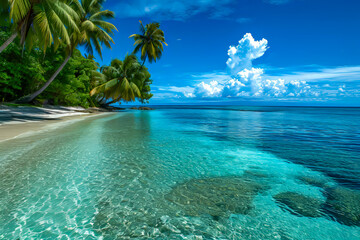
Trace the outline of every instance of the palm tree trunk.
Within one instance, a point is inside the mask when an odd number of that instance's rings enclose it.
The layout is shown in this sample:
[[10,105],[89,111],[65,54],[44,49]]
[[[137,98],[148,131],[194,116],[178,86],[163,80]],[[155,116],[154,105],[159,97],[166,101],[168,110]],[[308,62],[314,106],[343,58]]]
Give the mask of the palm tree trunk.
[[118,99],[115,99],[109,102],[103,103],[105,104],[100,104],[100,108],[101,107],[105,109],[109,109],[112,110],[110,109],[114,108],[109,105],[117,102],[121,99],[120,98],[116,98]]
[[65,66],[71,57],[71,54],[69,54],[64,61],[56,71],[51,77],[43,86],[43,87],[38,90],[32,94],[26,96],[19,99],[14,102],[18,103],[28,103],[30,102],[43,92],[52,82],[57,76]]
[[98,101],[98,103],[102,104],[102,103],[105,98],[105,97],[104,95],[101,99],[101,100]]
[[113,100],[105,104],[108,105],[118,102],[120,99],[118,98],[117,99],[113,99]]
[[8,39],[8,40],[4,41],[6,42],[2,44],[4,45],[1,45],[0,49],[0,53],[11,43],[12,43],[17,36],[19,34],[17,32],[13,33]]

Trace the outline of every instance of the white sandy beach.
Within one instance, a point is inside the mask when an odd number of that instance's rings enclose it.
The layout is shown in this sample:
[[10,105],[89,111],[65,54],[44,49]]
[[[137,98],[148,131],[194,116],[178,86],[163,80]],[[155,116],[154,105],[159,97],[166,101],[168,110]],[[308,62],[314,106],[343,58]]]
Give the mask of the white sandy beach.
[[0,105],[0,142],[6,140],[11,139],[30,132],[36,132],[45,130],[49,125],[60,123],[58,122],[73,121],[78,119],[80,120],[86,117],[94,116],[99,114],[99,112],[92,113],[86,112],[84,108],[78,107],[28,107],[24,106],[16,107],[11,107]]

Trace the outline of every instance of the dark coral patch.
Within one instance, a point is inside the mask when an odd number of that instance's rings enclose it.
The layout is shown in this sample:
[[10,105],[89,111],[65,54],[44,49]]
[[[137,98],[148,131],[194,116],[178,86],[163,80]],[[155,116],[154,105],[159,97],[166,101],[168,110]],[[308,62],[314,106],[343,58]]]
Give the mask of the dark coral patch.
[[360,192],[358,191],[342,187],[335,187],[333,188],[327,188],[326,190],[327,200],[325,205],[325,209],[327,213],[335,218],[339,222],[346,225],[353,226],[360,226]]
[[169,201],[175,203],[183,209],[186,215],[193,216],[198,216],[206,214],[210,215],[216,218],[227,216],[232,213],[237,214],[248,214],[253,207],[252,202],[255,195],[264,188],[259,184],[240,177],[213,177],[215,178],[192,179],[184,183],[175,186],[170,193],[167,194],[165,198]]
[[290,210],[291,213],[297,215],[308,217],[319,217],[322,215],[321,212],[322,202],[319,200],[315,198],[308,197],[297,193],[291,192],[283,192],[285,193],[280,193],[274,196],[274,198],[280,205],[283,209]]

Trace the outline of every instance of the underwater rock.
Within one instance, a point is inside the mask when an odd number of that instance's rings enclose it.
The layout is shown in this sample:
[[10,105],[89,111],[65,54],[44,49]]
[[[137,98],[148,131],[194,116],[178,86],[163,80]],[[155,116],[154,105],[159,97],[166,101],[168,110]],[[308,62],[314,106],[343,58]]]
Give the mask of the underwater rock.
[[206,214],[211,215],[215,220],[221,217],[225,217],[230,215],[230,213],[239,214],[248,214],[253,207],[252,202],[255,195],[264,188],[259,184],[252,181],[248,181],[240,177],[213,177],[215,178],[192,179],[184,183],[175,186],[170,193],[168,193],[165,197],[168,201],[172,202],[182,207],[186,215],[191,216],[200,216]]
[[322,179],[314,177],[304,176],[299,177],[298,179],[306,184],[321,188],[325,188],[327,184],[327,182]]
[[153,108],[147,107],[139,107],[138,110],[155,110]]
[[[321,215],[321,208],[322,204],[321,201],[315,198],[308,197],[297,193],[291,192],[283,192],[285,193],[280,193],[274,196],[274,199],[279,203],[281,203],[285,205],[291,209],[293,214],[308,217],[320,217]],[[282,207],[281,204],[280,207]]]
[[360,226],[360,192],[346,188],[342,187],[335,187],[326,189],[327,200],[325,206],[325,210],[339,222],[343,224],[351,226],[355,225],[356,226]]

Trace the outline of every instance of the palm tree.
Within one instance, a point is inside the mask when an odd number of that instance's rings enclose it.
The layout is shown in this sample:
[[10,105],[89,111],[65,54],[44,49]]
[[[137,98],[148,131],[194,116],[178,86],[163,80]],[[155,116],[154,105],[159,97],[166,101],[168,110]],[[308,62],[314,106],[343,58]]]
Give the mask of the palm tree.
[[97,95],[100,103],[105,101],[109,99],[113,99],[111,101],[106,103],[106,105],[117,102],[121,100],[128,102],[131,101],[135,101],[135,98],[141,97],[140,87],[142,86],[144,81],[148,75],[147,69],[140,65],[135,55],[126,55],[125,59],[121,61],[117,59],[112,60],[110,66],[101,67],[100,72],[94,71],[93,74],[93,78],[99,83],[103,83],[91,90],[90,95],[92,96]]
[[67,5],[64,1],[58,0],[0,0],[2,16],[4,12],[8,12],[10,17],[8,22],[12,22],[15,29],[7,41],[0,46],[0,53],[11,43],[14,41],[17,36],[20,36],[20,44],[24,45],[26,40],[28,40],[31,46],[34,39],[38,39],[45,52],[47,47],[49,47],[54,42],[57,47],[61,42],[65,42],[68,46],[70,43],[70,38],[67,30],[78,32],[78,28],[75,22],[79,20],[75,11]]
[[96,59],[94,55],[90,54],[86,54],[85,52],[84,56],[85,58],[91,60],[91,61],[96,69],[98,69],[100,66],[100,64],[94,60]]
[[141,59],[143,62],[142,64],[143,66],[147,58],[150,63],[157,60],[161,58],[163,49],[163,44],[167,45],[166,41],[165,43],[164,32],[159,28],[161,24],[157,23],[153,23],[147,24],[144,28],[144,26],[140,20],[140,34],[132,34],[129,38],[133,37],[135,42],[134,44],[135,48],[133,52],[135,54],[141,50]]
[[114,12],[107,10],[102,10],[102,5],[103,0],[93,0],[71,1],[69,0],[69,4],[76,12],[80,20],[78,23],[79,32],[71,32],[71,43],[67,50],[67,56],[64,61],[51,77],[40,89],[33,93],[18,100],[17,102],[25,103],[30,102],[45,90],[57,76],[65,66],[71,57],[73,51],[78,45],[85,46],[86,51],[93,56],[93,46],[97,52],[102,58],[102,44],[111,49],[111,42],[114,43],[110,35],[112,35],[114,30],[117,30],[114,25],[106,21],[108,19],[114,18]]
[[154,95],[150,92],[151,90],[151,89],[150,85],[152,84],[152,80],[150,78],[151,76],[149,72],[146,76],[145,80],[143,82],[142,86],[140,88],[141,95],[138,99],[142,104],[147,103],[149,103],[149,101],[152,97]]

